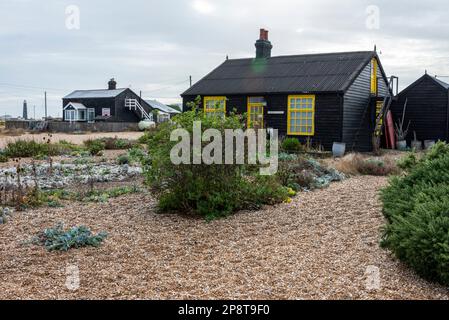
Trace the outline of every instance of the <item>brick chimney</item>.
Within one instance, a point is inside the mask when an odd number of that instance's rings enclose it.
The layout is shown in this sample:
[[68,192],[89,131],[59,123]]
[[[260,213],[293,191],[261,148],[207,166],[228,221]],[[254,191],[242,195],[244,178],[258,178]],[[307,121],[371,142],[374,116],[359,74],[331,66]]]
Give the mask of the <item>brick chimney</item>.
[[270,58],[271,56],[271,51],[273,47],[271,43],[268,38],[268,35],[269,31],[264,29],[260,29],[260,35],[259,40],[257,40],[255,45],[256,47],[256,57],[257,59],[264,58]]
[[117,84],[117,83],[113,77],[108,83],[108,89],[111,90],[116,90]]

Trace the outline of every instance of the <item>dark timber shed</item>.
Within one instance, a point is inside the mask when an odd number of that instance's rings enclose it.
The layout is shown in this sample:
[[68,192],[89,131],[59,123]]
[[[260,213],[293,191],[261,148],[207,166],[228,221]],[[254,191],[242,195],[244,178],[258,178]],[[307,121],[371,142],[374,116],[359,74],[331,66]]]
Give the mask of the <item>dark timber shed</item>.
[[428,140],[436,140],[449,141],[449,114],[448,110],[449,104],[449,84],[427,74],[426,74],[398,94],[396,101],[394,101],[391,109],[395,122],[399,122],[402,117],[405,103],[407,100],[407,106],[405,114],[405,120],[407,125],[410,121],[410,133],[407,138],[409,145],[413,137],[414,130],[417,135],[417,139],[421,141]]
[[248,114],[248,126],[258,125],[267,128],[278,129],[281,136],[297,137],[302,142],[310,141],[314,144],[323,146],[327,150],[331,149],[334,142],[343,142],[347,144],[347,148],[359,151],[372,151],[372,137],[375,125],[376,109],[390,91],[388,81],[377,53],[372,51],[299,55],[271,57],[271,43],[268,39],[268,31],[262,29],[260,38],[256,43],[256,58],[227,60],[189,89],[182,94],[184,110],[188,109],[187,103],[194,101],[197,96],[201,96],[202,106],[206,113],[215,114],[229,113],[234,110]]

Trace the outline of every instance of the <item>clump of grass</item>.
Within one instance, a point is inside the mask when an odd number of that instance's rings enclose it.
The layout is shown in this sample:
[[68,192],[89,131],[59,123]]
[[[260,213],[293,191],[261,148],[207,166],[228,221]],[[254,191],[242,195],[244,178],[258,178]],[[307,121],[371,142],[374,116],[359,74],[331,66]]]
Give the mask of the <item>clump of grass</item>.
[[398,175],[401,171],[394,161],[387,159],[383,160],[371,158],[365,158],[359,154],[351,154],[339,160],[339,161],[335,166],[337,170],[344,173],[348,175],[361,175],[382,176]]
[[84,202],[107,202],[109,199],[118,197],[129,194],[138,193],[142,190],[136,186],[121,186],[123,187],[118,187],[106,190],[94,190],[86,194],[81,200]]
[[101,140],[105,145],[105,149],[108,150],[125,150],[133,148],[134,146],[138,144],[138,142],[136,141],[131,140],[127,139],[123,139],[116,137],[112,138],[103,138],[98,140]]
[[84,141],[84,145],[89,152],[92,156],[101,156],[103,151],[106,149],[106,145],[102,140],[98,139],[94,140],[91,139]]
[[8,143],[5,149],[1,153],[3,160],[6,161],[10,158],[28,158],[32,157],[40,159],[47,157],[57,156],[67,154],[79,150],[79,147],[66,141],[61,141],[57,143],[52,143],[47,140],[43,142],[38,142],[34,140],[27,140],[19,139],[15,141]]
[[40,204],[46,204],[50,207],[58,207],[62,206],[61,201],[71,201],[94,202],[106,202],[110,199],[119,197],[124,195],[142,192],[142,189],[137,186],[122,186],[104,190],[94,190],[86,192],[74,192],[60,189],[45,191],[42,192],[41,200]]

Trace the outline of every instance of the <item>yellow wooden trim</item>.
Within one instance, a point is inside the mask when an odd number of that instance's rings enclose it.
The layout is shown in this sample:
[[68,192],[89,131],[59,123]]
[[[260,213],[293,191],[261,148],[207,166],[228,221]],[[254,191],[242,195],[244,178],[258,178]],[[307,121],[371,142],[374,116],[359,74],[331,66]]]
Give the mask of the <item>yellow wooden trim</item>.
[[377,95],[378,85],[377,73],[378,71],[378,63],[376,58],[373,58],[371,62],[372,63],[371,74],[371,93]]
[[[216,113],[222,111],[226,116],[226,97],[224,96],[208,96],[204,97],[204,103],[203,101],[204,107],[204,112],[207,113]],[[223,110],[215,109],[207,109],[207,102],[209,102],[210,101],[223,102]]]
[[261,128],[265,127],[264,126],[264,110],[265,104],[263,103],[252,103],[250,102],[250,98],[255,98],[253,97],[247,97],[247,127],[249,128],[253,127],[251,125],[251,107],[261,107],[262,109],[262,119]]
[[[288,101],[287,130],[288,135],[303,136],[314,136],[315,134],[315,104],[316,96],[314,95],[291,95],[289,96],[288,97]],[[293,132],[291,130],[291,112],[293,111],[291,108],[291,100],[294,99],[312,99],[312,109],[310,110],[296,110],[295,108],[294,112],[307,113],[312,112],[312,131],[311,133]]]

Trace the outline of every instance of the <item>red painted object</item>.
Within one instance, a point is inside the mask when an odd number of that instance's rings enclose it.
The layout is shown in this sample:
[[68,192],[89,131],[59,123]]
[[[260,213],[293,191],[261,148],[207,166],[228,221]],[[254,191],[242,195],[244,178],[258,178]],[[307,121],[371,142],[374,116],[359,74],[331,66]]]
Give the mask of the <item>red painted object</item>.
[[395,149],[396,147],[396,139],[394,129],[394,124],[393,117],[391,111],[388,111],[388,112],[386,116],[385,125],[387,148],[390,149]]

